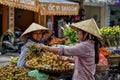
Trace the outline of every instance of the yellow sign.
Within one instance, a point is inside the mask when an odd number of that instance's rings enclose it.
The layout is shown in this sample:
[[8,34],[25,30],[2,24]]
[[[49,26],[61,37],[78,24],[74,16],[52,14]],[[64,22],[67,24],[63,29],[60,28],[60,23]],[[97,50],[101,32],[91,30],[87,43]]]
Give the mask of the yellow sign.
[[1,0],[0,0],[1,3],[3,1]]
[[37,6],[37,0],[2,0],[2,4],[5,5],[12,7],[21,8],[21,9],[25,9],[33,11],[38,12],[39,8]]
[[28,5],[33,5],[34,7],[35,3],[35,0],[3,0],[5,1],[18,3]]
[[79,5],[77,4],[63,4],[49,3],[40,3],[40,11],[41,15],[77,15],[79,10]]

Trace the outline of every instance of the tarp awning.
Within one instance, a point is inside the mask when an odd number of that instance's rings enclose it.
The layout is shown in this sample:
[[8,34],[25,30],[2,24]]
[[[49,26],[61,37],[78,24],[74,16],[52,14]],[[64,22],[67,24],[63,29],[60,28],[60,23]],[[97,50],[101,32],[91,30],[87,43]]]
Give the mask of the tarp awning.
[[78,15],[79,9],[80,7],[78,3],[73,2],[65,0],[39,0],[39,4],[40,10],[39,10],[41,15]]
[[0,4],[1,4],[12,7],[23,9],[32,11],[37,12],[39,12],[39,7],[37,1],[38,0],[0,0]]

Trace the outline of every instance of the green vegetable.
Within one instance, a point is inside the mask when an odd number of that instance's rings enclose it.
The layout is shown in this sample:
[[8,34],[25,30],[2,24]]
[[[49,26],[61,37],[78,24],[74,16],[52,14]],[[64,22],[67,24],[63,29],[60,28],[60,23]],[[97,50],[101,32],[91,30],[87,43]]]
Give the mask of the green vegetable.
[[69,27],[65,29],[64,28],[64,32],[63,30],[65,36],[68,37],[69,41],[69,43],[77,43],[78,41],[78,39],[77,32],[73,29]]

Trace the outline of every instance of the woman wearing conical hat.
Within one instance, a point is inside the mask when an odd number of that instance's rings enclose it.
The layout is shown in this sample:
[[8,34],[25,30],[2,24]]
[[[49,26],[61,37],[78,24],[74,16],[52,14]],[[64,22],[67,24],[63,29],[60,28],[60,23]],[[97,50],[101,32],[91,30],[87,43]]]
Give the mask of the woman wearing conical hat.
[[74,60],[75,64],[73,78],[72,80],[95,80],[94,76],[95,72],[95,67],[96,63],[98,63],[99,58],[98,49],[100,46],[101,45],[100,40],[102,40],[101,34],[96,23],[94,19],[92,19],[94,18],[83,21],[75,23],[70,25],[70,27],[77,31],[78,36],[80,41],[79,43],[71,47],[67,46],[60,46],[59,48],[51,47],[39,44],[36,45],[36,47],[38,50],[43,49],[54,52],[55,53],[60,55],[69,56],[74,56]]
[[32,44],[34,42],[39,43],[43,43],[45,39],[49,38],[51,36],[52,32],[47,28],[35,23],[32,23],[23,33],[20,37],[21,39],[25,37],[27,37],[28,38],[26,44],[22,47],[20,57],[18,61],[17,66],[22,66],[20,67],[24,66],[24,65],[26,61],[25,62],[24,58],[28,50],[29,49],[25,46]]

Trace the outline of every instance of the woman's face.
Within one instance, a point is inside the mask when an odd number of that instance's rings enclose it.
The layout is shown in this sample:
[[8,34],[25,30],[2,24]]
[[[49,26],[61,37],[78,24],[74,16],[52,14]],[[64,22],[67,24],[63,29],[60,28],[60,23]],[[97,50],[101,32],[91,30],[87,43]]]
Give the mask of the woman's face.
[[39,31],[34,31],[32,34],[33,39],[37,41],[40,41],[42,37],[42,33],[39,29]]
[[77,32],[79,40],[82,40],[83,38],[83,31],[79,30]]

